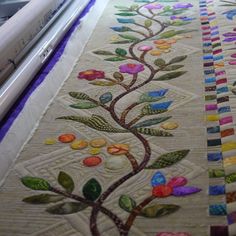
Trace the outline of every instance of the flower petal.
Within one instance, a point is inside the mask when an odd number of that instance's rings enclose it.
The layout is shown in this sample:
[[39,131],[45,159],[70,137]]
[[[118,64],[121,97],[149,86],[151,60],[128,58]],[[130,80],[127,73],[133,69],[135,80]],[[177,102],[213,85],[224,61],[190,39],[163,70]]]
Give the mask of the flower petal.
[[156,197],[163,198],[167,197],[171,195],[173,190],[170,186],[164,185],[160,185],[155,187],[154,187],[152,191],[152,195]]
[[178,177],[174,177],[169,181],[167,185],[173,187],[173,188],[183,186],[187,184],[187,179],[184,177],[180,176]]
[[193,194],[201,191],[202,190],[196,187],[188,186],[184,186],[186,187],[177,187],[173,189],[173,191],[172,195],[179,197]]
[[153,176],[151,180],[151,183],[152,187],[155,187],[160,185],[164,185],[166,182],[165,176],[160,172],[156,172]]

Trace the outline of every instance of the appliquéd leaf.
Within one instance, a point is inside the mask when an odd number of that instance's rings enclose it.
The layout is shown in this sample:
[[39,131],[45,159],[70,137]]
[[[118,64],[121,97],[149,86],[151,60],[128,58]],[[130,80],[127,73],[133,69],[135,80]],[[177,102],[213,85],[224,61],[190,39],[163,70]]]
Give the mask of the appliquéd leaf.
[[94,201],[99,197],[102,191],[102,188],[100,184],[96,179],[93,178],[89,180],[84,186],[82,192],[83,190],[83,194],[85,198],[89,200]]
[[69,92],[69,95],[74,98],[76,99],[85,100],[91,99],[90,98],[87,94],[79,92]]
[[178,150],[180,151],[176,151],[164,154],[157,158],[155,162],[154,160],[154,163],[147,167],[145,168],[148,169],[159,169],[171,166],[182,160],[185,156],[186,157],[190,150]]
[[117,55],[122,56],[126,56],[127,55],[127,51],[126,50],[121,48],[117,48],[115,51]]
[[178,56],[170,60],[169,64],[179,63],[180,62],[186,59],[187,57],[187,55],[182,55],[184,56]]
[[122,40],[120,41],[116,41],[110,43],[112,44],[126,44],[131,43],[134,41],[132,40]]
[[163,117],[151,119],[140,122],[133,126],[131,127],[134,128],[140,128],[147,127],[161,123],[171,118],[171,116],[167,117]]
[[27,176],[22,178],[21,177],[21,182],[27,187],[33,190],[37,190],[46,191],[50,190],[50,188],[51,188],[49,183],[45,180],[41,178]]
[[83,203],[77,202],[65,202],[67,203],[58,204],[48,208],[46,211],[51,214],[60,215],[66,215],[76,213],[85,209],[89,206]]
[[150,105],[147,105],[143,107],[142,111],[142,115],[151,115],[160,114],[165,112],[169,110],[165,109],[161,109],[153,110]]
[[90,84],[98,86],[113,86],[117,84],[111,81],[93,81],[88,84]]
[[152,20],[147,19],[147,21],[146,19],[144,23],[147,28],[151,27],[152,25]]
[[121,195],[121,197],[119,199],[119,206],[124,210],[128,212],[130,212],[136,207],[136,203],[135,200],[134,200],[130,197],[127,195]]
[[159,67],[163,67],[166,63],[165,60],[164,60],[160,58],[159,58],[155,60],[154,63],[156,65]]
[[174,136],[170,133],[162,130],[157,129],[145,128],[137,128],[137,131],[140,133],[152,136],[165,137],[169,137]]
[[105,104],[111,101],[113,97],[112,93],[111,92],[107,92],[103,94],[99,97],[100,102],[103,104]]
[[66,173],[62,171],[61,170],[58,176],[58,182],[66,191],[70,193],[73,192],[74,188],[75,187],[74,182],[70,175],[69,175]]
[[120,37],[131,41],[133,42],[137,42],[141,40],[140,39],[132,35],[124,34],[119,34]]
[[171,71],[179,69],[185,66],[183,65],[170,65],[168,66],[167,66],[161,69],[163,71]]
[[109,51],[101,50],[96,50],[98,51],[94,51],[93,53],[99,55],[114,55],[114,53]]
[[109,124],[107,120],[101,116],[97,115],[92,115],[91,117],[75,116],[68,116],[58,117],[57,119],[69,120],[82,123],[86,125],[91,128],[101,131],[116,133],[125,133],[129,131],[127,131],[122,129],[116,128]]
[[103,59],[106,61],[110,61],[114,62],[119,61],[123,61],[127,59],[123,57],[112,57],[110,58]]
[[132,13],[127,11],[128,12],[117,13],[114,15],[123,16],[136,16],[137,14],[136,13]]
[[114,72],[113,77],[120,82],[122,82],[124,80],[124,76],[119,72]]
[[180,206],[171,204],[157,204],[146,207],[142,210],[140,215],[144,217],[151,218],[157,218],[172,214],[180,209]]
[[179,77],[186,73],[188,71],[177,71],[175,72],[171,72],[163,75],[157,78],[153,79],[155,81],[164,81],[174,79]]
[[45,204],[54,203],[62,200],[66,197],[63,196],[50,194],[39,194],[41,195],[36,195],[28,197],[23,199],[22,201],[30,204]]
[[69,106],[75,109],[89,109],[93,108],[98,107],[98,105],[92,102],[88,101],[83,101],[85,102],[81,102],[74,104],[73,104]]

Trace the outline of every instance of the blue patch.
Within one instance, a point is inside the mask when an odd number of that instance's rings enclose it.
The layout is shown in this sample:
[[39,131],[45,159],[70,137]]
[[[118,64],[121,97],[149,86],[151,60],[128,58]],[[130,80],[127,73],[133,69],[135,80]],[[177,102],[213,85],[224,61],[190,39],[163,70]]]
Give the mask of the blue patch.
[[216,126],[214,127],[208,127],[207,129],[207,133],[219,133],[220,131],[220,126]]
[[205,83],[215,83],[216,82],[216,78],[213,77],[205,79]]
[[223,185],[216,185],[214,186],[209,186],[209,195],[220,195],[225,194],[225,186]]
[[221,152],[217,153],[208,153],[207,155],[208,161],[218,161],[223,159],[222,154]]
[[229,92],[229,91],[228,87],[223,87],[218,89],[217,90],[217,94],[228,92]]
[[222,60],[224,59],[223,55],[218,55],[220,56],[215,56],[213,57],[214,61],[221,60]]
[[226,204],[212,204],[214,205],[210,205],[209,208],[209,214],[211,215],[218,216],[222,216],[227,215],[227,213]]
[[152,97],[156,97],[154,98],[159,97],[163,97],[168,91],[168,89],[161,89],[163,90],[153,91],[148,92],[148,96]]
[[230,112],[231,111],[230,106],[223,106],[225,107],[220,107],[218,110],[219,113],[223,113]]

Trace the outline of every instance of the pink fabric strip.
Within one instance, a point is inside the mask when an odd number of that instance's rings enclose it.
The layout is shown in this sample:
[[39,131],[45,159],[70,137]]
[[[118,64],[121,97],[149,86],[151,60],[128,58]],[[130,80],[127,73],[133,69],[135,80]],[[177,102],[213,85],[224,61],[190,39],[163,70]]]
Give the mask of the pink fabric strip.
[[227,124],[229,123],[232,123],[233,121],[233,120],[232,116],[228,116],[228,117],[221,118],[219,122],[221,126],[222,125]]

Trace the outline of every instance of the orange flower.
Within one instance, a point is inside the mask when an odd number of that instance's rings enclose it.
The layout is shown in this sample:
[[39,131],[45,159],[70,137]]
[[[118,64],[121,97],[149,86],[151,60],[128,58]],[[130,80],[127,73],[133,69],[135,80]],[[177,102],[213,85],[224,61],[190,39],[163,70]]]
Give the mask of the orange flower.
[[115,144],[108,146],[107,151],[109,154],[114,155],[122,155],[128,153],[129,149],[129,145],[125,144]]

